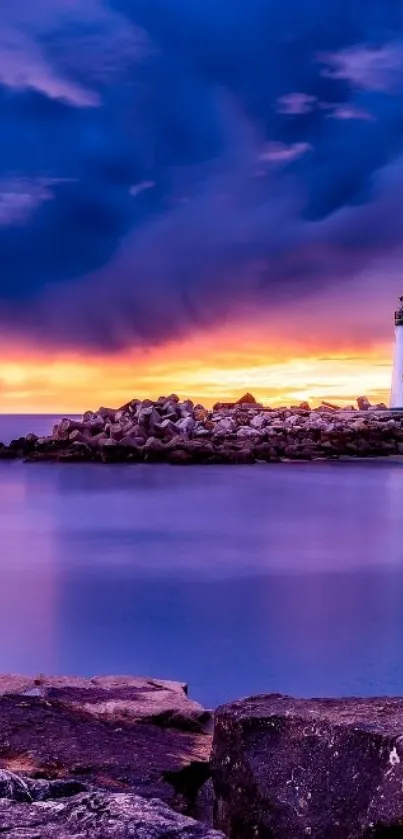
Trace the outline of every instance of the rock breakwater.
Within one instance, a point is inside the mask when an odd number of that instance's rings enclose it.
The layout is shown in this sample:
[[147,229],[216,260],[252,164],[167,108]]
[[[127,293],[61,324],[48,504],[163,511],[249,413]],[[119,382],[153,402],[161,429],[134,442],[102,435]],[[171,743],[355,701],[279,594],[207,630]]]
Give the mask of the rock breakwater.
[[359,458],[403,455],[403,411],[389,411],[385,405],[372,406],[364,396],[357,400],[358,406],[345,409],[326,403],[314,409],[306,403],[290,408],[268,408],[258,404],[249,393],[235,403],[217,403],[211,411],[189,400],[180,401],[176,394],[154,400],[132,400],[117,410],[103,407],[94,412],[86,411],[81,420],[65,418],[54,427],[52,435],[43,438],[30,434],[7,445],[0,444],[0,459],[24,458],[30,460],[85,461],[113,463],[164,462],[180,465],[196,463],[215,464],[249,464],[259,462],[267,463],[291,460],[324,460],[346,457]]

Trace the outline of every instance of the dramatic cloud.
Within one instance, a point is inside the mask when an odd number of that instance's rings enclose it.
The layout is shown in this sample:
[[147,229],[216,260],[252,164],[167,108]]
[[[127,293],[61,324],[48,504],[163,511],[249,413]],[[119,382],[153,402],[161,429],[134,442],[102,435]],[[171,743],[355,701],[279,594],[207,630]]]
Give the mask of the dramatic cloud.
[[403,236],[400,201],[403,178],[403,118],[400,95],[403,84],[403,10],[390,0],[374,0],[363,16],[359,4],[337,0],[324,4],[316,0],[238,0],[234,4],[211,0],[34,0],[15,0],[2,10],[0,29],[0,259],[0,327],[2,332],[38,341],[111,350],[138,344],[150,346],[205,325],[210,325],[252,303],[270,311],[328,287],[351,284],[359,274],[377,267],[387,285],[386,260],[400,265]]

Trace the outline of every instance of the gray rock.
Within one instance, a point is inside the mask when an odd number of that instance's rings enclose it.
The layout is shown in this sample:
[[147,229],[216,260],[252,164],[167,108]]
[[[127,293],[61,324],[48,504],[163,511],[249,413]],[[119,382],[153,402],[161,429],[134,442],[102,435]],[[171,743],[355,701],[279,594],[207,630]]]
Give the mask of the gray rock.
[[18,836],[22,839],[223,839],[222,835],[203,824],[176,813],[158,799],[146,800],[134,794],[118,794],[97,791],[55,801],[50,800],[43,802],[25,803],[4,799],[0,801],[0,813],[1,835],[7,839],[14,839]]
[[122,440],[125,435],[124,430],[121,424],[117,422],[112,424],[111,425],[109,429],[110,438],[117,441],[118,442]]
[[213,433],[214,436],[222,436],[224,437],[235,432],[237,427],[235,422],[232,418],[228,417],[227,418],[221,419],[216,423]]
[[97,442],[97,446],[100,448],[111,448],[119,446],[118,441],[117,441],[108,437],[104,437],[102,434],[100,438]]
[[251,428],[248,426],[241,426],[237,431],[237,437],[240,439],[251,439],[258,440],[261,436],[261,432],[255,428]]
[[169,439],[173,438],[177,433],[177,428],[174,422],[170,419],[164,419],[160,425],[160,432],[163,437]]
[[70,442],[74,443],[75,442],[87,444],[89,441],[89,436],[78,430],[74,430],[69,434],[69,438]]
[[97,415],[106,421],[107,420],[112,421],[110,422],[115,422],[116,409],[108,408],[104,407],[100,407],[96,413]]
[[268,421],[267,416],[263,413],[259,413],[251,419],[250,423],[250,427],[260,430],[266,426]]
[[194,431],[195,425],[195,420],[190,416],[179,420],[176,424],[176,428],[179,432],[185,436],[190,437]]
[[212,770],[216,796],[216,824],[232,839],[330,839],[368,839],[372,837],[401,836],[403,821],[403,699],[298,700],[277,695],[252,698],[220,707],[216,714],[212,761]]

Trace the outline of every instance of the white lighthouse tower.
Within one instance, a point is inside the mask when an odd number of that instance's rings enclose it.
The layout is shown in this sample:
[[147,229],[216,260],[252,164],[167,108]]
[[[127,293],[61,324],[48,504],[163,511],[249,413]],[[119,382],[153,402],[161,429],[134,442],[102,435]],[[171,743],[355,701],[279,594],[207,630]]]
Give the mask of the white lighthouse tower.
[[403,296],[399,298],[399,305],[395,313],[395,347],[391,396],[390,408],[403,408]]

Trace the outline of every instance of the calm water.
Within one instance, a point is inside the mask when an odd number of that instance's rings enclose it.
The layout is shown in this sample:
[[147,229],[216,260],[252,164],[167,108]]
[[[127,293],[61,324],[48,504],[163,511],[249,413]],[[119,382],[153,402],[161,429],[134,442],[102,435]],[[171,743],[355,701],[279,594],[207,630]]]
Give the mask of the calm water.
[[[257,691],[285,691],[300,695],[403,693],[403,466],[376,464],[340,464],[209,467],[33,465],[0,461],[0,670],[30,673],[134,673],[189,680],[192,694],[208,705]],[[46,431],[50,420],[32,418],[17,432]],[[5,429],[16,421],[0,417],[0,440],[7,436]]]

